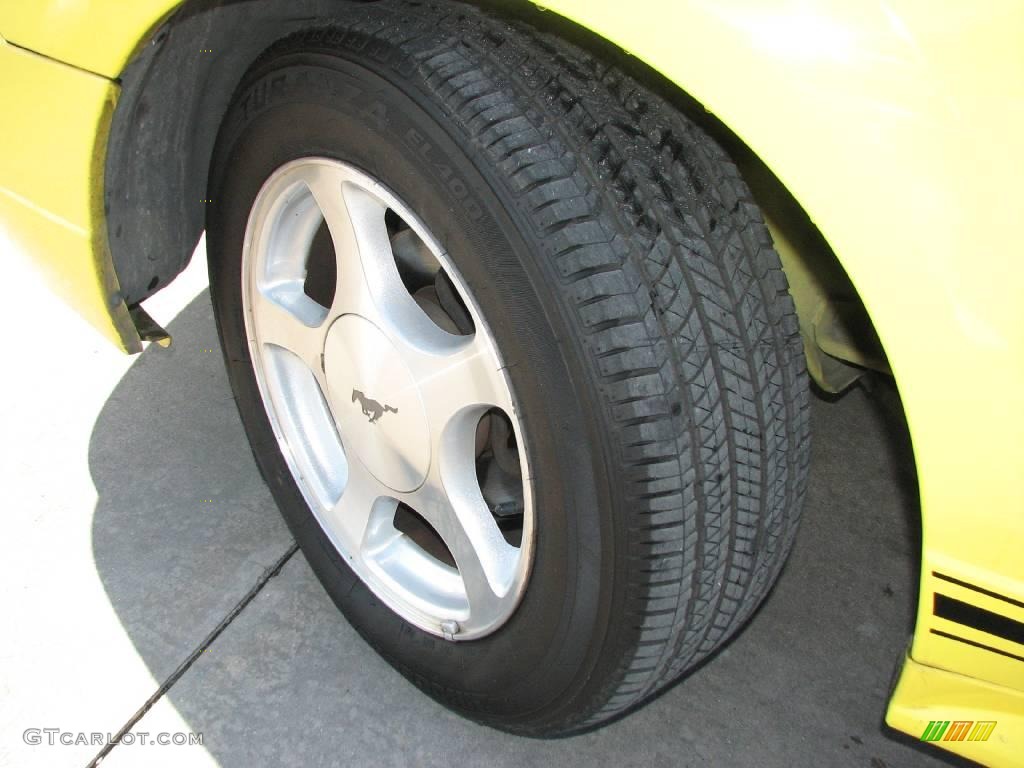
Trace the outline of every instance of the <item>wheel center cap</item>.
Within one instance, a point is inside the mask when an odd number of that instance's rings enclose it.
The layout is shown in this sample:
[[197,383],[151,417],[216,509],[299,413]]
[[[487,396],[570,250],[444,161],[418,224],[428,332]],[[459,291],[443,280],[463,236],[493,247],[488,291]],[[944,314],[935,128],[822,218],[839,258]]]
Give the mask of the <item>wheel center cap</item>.
[[429,429],[419,389],[408,368],[395,347],[374,324],[359,316],[348,314],[337,319],[327,333],[324,351],[324,370],[327,380],[329,401],[346,451],[353,452],[379,481],[398,492],[410,492],[420,486],[426,478],[430,460]]

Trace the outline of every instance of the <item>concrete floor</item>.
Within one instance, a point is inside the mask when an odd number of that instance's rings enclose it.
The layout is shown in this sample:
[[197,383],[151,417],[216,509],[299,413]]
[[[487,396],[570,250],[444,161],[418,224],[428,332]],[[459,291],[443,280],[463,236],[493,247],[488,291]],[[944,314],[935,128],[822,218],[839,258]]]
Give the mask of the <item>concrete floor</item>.
[[[420,693],[377,657],[338,614],[293,544],[253,464],[223,373],[200,259],[152,308],[176,339],[172,349],[151,348],[134,360],[117,353],[43,290],[12,254],[14,246],[0,242],[18,294],[0,306],[6,365],[0,384],[5,426],[0,468],[7,503],[0,529],[0,611],[6,627],[0,638],[0,766],[85,765],[100,751],[98,745],[27,745],[22,736],[28,727],[114,734],[163,688],[167,689],[132,729],[136,743],[114,747],[103,766],[402,765],[470,765],[758,766],[920,766],[958,763],[882,725],[889,683],[913,625],[918,547],[916,492],[909,451],[892,392],[857,390],[837,402],[814,401],[812,481],[801,536],[777,588],[749,627],[713,660],[642,710],[606,728],[581,737],[553,742],[530,741],[488,730],[454,716]],[[139,745],[140,733],[201,731],[203,746]],[[268,568],[284,561],[279,574],[259,585]],[[220,625],[224,631],[204,649],[204,639]]]

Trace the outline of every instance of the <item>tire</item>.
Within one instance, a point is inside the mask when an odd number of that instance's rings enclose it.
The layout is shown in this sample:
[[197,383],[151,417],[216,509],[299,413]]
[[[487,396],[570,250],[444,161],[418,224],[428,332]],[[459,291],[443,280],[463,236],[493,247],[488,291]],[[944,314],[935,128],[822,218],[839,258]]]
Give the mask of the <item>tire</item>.
[[[801,338],[786,280],[760,213],[736,167],[716,143],[673,107],[618,68],[552,35],[453,3],[383,2],[340,8],[335,24],[284,40],[260,57],[241,84],[223,122],[212,162],[207,223],[212,295],[231,385],[259,467],[309,563],[338,607],[369,644],[423,691],[472,720],[526,736],[560,736],[602,724],[652,697],[725,643],[753,613],[779,575],[797,530],[808,467],[808,388]],[[342,161],[381,180],[416,213],[441,243],[494,335],[515,400],[515,416],[525,437],[536,522],[529,579],[514,613],[497,629],[474,641],[454,642],[405,621],[356,575],[316,519],[281,451],[259,390],[242,308],[242,255],[250,213],[265,181],[289,162],[312,156]]]

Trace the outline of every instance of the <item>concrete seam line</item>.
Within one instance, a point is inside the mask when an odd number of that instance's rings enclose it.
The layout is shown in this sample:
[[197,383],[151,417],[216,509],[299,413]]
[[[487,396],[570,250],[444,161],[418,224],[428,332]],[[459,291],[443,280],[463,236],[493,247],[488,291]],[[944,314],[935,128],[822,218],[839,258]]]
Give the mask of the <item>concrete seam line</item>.
[[87,764],[86,768],[94,768],[120,743],[122,739],[163,696],[188,670],[200,656],[250,603],[270,580],[277,575],[298,549],[298,544],[293,542],[286,552],[272,565],[266,569],[253,586],[217,625],[167,678],[142,706],[134,713],[116,734],[114,738]]

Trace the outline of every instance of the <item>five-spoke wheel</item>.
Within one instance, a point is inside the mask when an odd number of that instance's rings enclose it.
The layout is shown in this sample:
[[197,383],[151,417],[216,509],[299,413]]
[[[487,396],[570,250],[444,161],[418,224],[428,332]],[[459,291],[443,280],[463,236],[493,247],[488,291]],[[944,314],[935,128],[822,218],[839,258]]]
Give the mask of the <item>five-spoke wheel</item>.
[[379,182],[344,162],[312,157],[287,163],[267,180],[252,209],[243,250],[243,296],[246,326],[257,380],[280,447],[305,498],[335,545],[379,598],[416,627],[453,639],[472,639],[495,631],[513,613],[529,573],[533,525],[524,437],[498,350],[480,312],[441,248],[414,213]]

